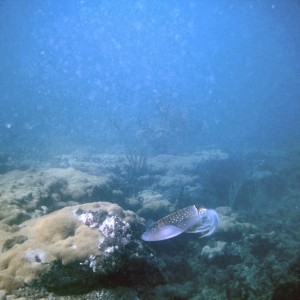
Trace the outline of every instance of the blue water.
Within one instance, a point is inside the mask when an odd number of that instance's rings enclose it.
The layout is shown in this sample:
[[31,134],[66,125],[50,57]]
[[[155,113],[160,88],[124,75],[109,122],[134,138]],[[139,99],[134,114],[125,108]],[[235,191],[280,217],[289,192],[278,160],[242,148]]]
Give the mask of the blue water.
[[229,150],[246,150],[250,148],[270,148],[294,145],[300,142],[300,5],[298,1],[131,1],[64,1],[42,0],[33,1],[1,0],[0,6],[0,150],[5,153],[33,157],[67,152],[86,147],[101,152],[111,151],[123,152],[124,136],[127,142],[134,141],[137,135],[147,132],[148,146],[153,153],[191,153],[206,147],[218,147]]

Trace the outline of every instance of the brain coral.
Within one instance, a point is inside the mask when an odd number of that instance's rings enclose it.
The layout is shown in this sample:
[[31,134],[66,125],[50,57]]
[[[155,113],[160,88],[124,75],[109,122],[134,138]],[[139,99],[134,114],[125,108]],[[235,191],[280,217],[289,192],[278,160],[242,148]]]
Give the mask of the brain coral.
[[[0,227],[2,251],[0,258],[0,290],[12,291],[16,288],[26,285],[44,284],[51,287],[50,281],[55,282],[56,285],[63,284],[64,279],[68,276],[68,282],[73,288],[83,283],[79,280],[85,281],[85,275],[92,282],[100,277],[105,281],[104,276],[110,276],[118,272],[128,274],[128,268],[131,264],[128,257],[134,257],[135,265],[139,261],[147,260],[149,266],[148,250],[144,250],[140,241],[134,239],[131,228],[137,228],[141,223],[139,217],[130,211],[125,211],[118,205],[106,202],[96,202],[67,207],[42,217],[24,222],[13,229],[7,225]],[[131,243],[130,251],[135,253],[124,253],[127,243]],[[116,269],[116,262],[119,263]],[[105,263],[105,273],[103,267]]]

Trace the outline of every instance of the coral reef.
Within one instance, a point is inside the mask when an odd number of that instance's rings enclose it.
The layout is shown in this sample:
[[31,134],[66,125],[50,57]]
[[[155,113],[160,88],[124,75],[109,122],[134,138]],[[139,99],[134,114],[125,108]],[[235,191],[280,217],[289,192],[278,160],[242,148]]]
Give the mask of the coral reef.
[[[151,251],[143,245],[139,238],[142,220],[132,212],[122,210],[118,205],[106,202],[97,202],[67,207],[42,217],[24,222],[15,233],[1,231],[1,245],[11,245],[3,247],[0,262],[1,273],[0,278],[0,289],[10,291],[22,286],[45,287],[49,290],[61,294],[69,293],[73,294],[86,292],[97,287],[123,284],[129,286],[138,284],[151,285],[165,282],[163,274],[158,266],[157,260]],[[12,240],[19,240],[12,245]]]
[[[299,230],[299,204],[300,190],[299,177],[300,157],[282,152],[264,153],[248,153],[235,159],[220,151],[210,150],[188,156],[162,155],[147,158],[147,173],[137,174],[134,180],[130,178],[125,157],[102,154],[89,155],[81,154],[60,156],[42,169],[27,169],[10,171],[0,176],[0,248],[2,252],[0,258],[0,297],[10,299],[19,298],[36,299],[45,298],[54,299],[161,299],[297,299],[300,275],[299,258],[300,237]],[[141,241],[140,236],[144,229],[144,218],[157,220],[174,211],[193,204],[215,209],[221,218],[218,230],[212,237],[199,239],[196,234],[185,233],[171,240],[149,243]],[[7,170],[14,164],[10,161]]]

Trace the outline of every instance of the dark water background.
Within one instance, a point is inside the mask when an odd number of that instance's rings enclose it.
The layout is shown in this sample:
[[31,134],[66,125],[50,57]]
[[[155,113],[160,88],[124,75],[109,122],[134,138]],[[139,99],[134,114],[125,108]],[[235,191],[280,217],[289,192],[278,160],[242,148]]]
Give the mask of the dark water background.
[[135,143],[137,137],[145,142],[151,153],[191,153],[206,147],[219,147],[233,151],[257,148],[262,149],[294,145],[300,142],[300,1],[105,1],[64,1],[42,0],[33,1],[1,0],[0,5],[0,151],[15,156],[40,157],[87,148],[102,152],[110,151],[123,152],[123,143]]

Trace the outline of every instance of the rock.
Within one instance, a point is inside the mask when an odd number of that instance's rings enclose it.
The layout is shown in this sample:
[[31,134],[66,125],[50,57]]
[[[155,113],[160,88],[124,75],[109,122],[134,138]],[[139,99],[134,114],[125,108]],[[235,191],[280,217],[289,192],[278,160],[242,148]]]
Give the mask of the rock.
[[210,150],[208,151],[203,151],[196,154],[184,156],[168,155],[160,155],[150,158],[148,165],[149,172],[152,176],[152,181],[148,180],[148,186],[144,186],[145,189],[152,189],[162,194],[166,199],[170,199],[176,207],[175,201],[180,201],[182,206],[187,206],[199,201],[199,194],[203,195],[204,200],[208,196],[204,194],[204,182],[207,177],[206,165],[212,162],[221,162],[228,159],[228,155],[218,150]]
[[12,240],[20,240],[20,237],[28,237],[22,243],[10,242],[5,252],[0,255],[0,289],[10,291],[23,286],[42,287],[59,294],[66,294],[83,293],[98,287],[125,285],[129,286],[141,284],[148,285],[163,283],[165,279],[158,265],[158,261],[155,256],[140,240],[140,235],[143,228],[141,219],[131,211],[125,211],[118,205],[106,202],[96,202],[64,208],[45,216],[22,223],[16,233],[5,232],[5,227],[1,228],[1,245],[7,243],[7,236]]
[[220,256],[224,256],[225,254],[226,244],[228,243],[221,241],[216,241],[213,246],[209,246],[209,245],[204,246],[201,252],[201,256],[204,257],[210,261],[215,259],[213,258]]
[[161,176],[161,178],[158,183],[158,187],[161,189],[168,189],[176,187],[182,187],[195,184],[196,181],[199,181],[199,178],[196,176],[191,176],[183,174],[175,174],[169,173],[164,176]]
[[84,173],[71,168],[63,169],[53,168],[42,170],[31,170],[21,171],[17,170],[9,172],[4,175],[0,175],[0,204],[1,208],[0,217],[1,222],[9,225],[20,224],[26,220],[43,215],[49,212],[70,205],[75,205],[80,203],[89,202],[110,197],[114,194],[110,188],[111,181],[109,176],[95,176]]
[[232,211],[233,210],[229,207],[220,207],[216,208],[216,210],[219,215],[220,223],[219,222],[219,227],[217,231],[218,234],[222,235],[223,238],[225,238],[230,241],[231,240],[237,240],[241,238],[242,236],[256,231],[257,229],[254,225],[246,222],[242,222],[238,220],[238,215]]
[[242,261],[242,251],[241,246],[236,243],[229,243],[222,241],[217,241],[210,245],[207,245],[202,248],[201,255],[207,263],[211,264],[215,264],[219,266],[220,267],[224,268],[225,266],[232,265],[239,263]]
[[140,192],[137,198],[139,202],[141,207],[137,212],[140,215],[146,218],[153,218],[153,216],[160,217],[162,217],[174,211],[174,206],[166,199],[160,194],[152,191],[150,190],[145,190],[141,192]]
[[178,174],[197,173],[197,169],[201,165],[206,161],[213,160],[226,160],[229,155],[217,149],[213,150],[205,150],[199,153],[192,155],[185,156],[167,155],[165,154],[156,156],[149,160],[149,166],[152,172],[159,173],[163,173],[170,172],[174,174]]
[[125,172],[126,164],[127,166],[127,161],[126,156],[122,155],[115,155],[103,153],[101,154],[96,154],[88,152],[88,153],[82,152],[84,153],[74,153],[70,155],[60,155],[55,157],[54,164],[62,168],[74,168],[83,172],[88,172],[94,174],[103,174],[108,175]]
[[0,290],[0,299],[5,299],[6,293],[6,291],[2,290]]

